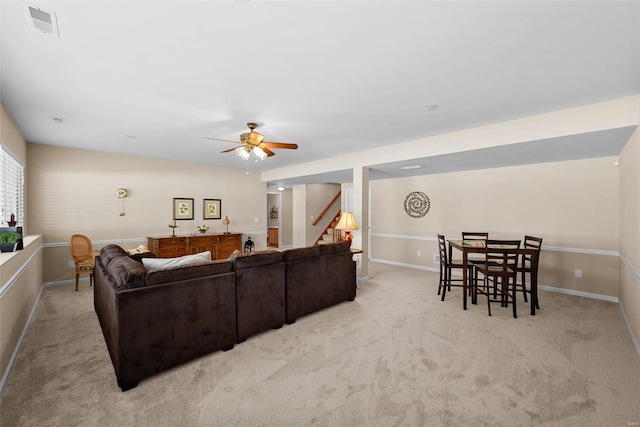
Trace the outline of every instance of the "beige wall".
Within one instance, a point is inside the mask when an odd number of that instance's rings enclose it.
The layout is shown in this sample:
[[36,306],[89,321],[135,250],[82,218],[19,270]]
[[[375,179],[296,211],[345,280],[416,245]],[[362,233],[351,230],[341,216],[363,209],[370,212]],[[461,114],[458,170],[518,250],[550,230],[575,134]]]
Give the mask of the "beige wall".
[[22,135],[9,115],[2,104],[0,104],[0,142],[15,156],[25,165],[27,159],[26,150],[26,144]]
[[635,340],[636,349],[640,352],[640,129],[636,129],[630,140],[623,149],[620,158],[620,186],[621,190],[620,207],[620,253],[621,263],[620,302]]
[[[27,162],[26,143],[22,135],[10,116],[1,103],[0,106],[0,144],[15,157],[21,163],[25,166],[25,182],[23,190],[25,197],[28,195],[28,189],[26,175],[27,168],[26,164]],[[25,234],[29,234],[28,222],[25,214],[23,220],[23,224],[16,224],[23,227],[23,231]],[[23,206],[26,214],[28,210],[28,203],[25,201]],[[2,218],[6,221],[10,218]]]
[[[24,238],[24,249],[13,253],[0,253],[0,375],[2,388],[11,358],[18,347],[22,335],[28,325],[29,318],[36,304],[42,287],[43,265],[42,245],[43,241],[42,236],[33,236],[32,232]],[[11,153],[25,163],[27,159],[26,150],[26,144],[21,134],[0,103],[0,142],[9,149]]]
[[[619,168],[614,166],[614,157],[432,175],[413,178],[371,181],[371,229],[372,235],[371,258],[426,268],[437,268],[432,255],[437,254],[436,233],[444,234],[449,238],[459,238],[461,231],[487,231],[495,238],[522,238],[526,234],[543,237],[545,249],[542,254],[539,283],[543,285],[615,297],[619,294],[619,261],[617,255],[619,243]],[[405,197],[412,191],[424,191],[431,200],[431,209],[425,217],[417,219],[409,217],[403,209]],[[581,269],[584,275],[581,279],[574,278],[575,269]]]
[[[228,216],[231,221],[229,231],[244,233],[243,242],[249,235],[256,244],[256,251],[266,248],[266,184],[262,183],[258,174],[247,174],[241,169],[220,168],[140,157],[119,155],[33,144],[28,144],[28,178],[30,185],[28,200],[32,207],[28,212],[31,231],[45,236],[44,262],[44,283],[70,280],[73,275],[67,264],[71,259],[67,243],[71,234],[78,233],[87,235],[99,247],[105,243],[117,243],[126,248],[146,244],[146,237],[152,235],[170,235],[168,224],[173,218],[173,197],[194,198],[194,220],[178,221],[177,234],[197,233],[196,226],[204,223],[210,227],[209,232],[222,232],[226,229],[221,220],[203,220],[203,198],[221,199],[222,218]],[[121,187],[126,188],[129,194],[125,199],[118,199],[115,191]]]

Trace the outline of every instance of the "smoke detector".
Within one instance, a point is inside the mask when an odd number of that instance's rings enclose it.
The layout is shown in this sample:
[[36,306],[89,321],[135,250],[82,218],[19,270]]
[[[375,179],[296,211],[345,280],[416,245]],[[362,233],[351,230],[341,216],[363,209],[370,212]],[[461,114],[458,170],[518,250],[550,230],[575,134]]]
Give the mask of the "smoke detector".
[[28,23],[31,28],[41,31],[47,34],[51,34],[59,37],[59,32],[57,18],[56,14],[41,8],[24,3]]

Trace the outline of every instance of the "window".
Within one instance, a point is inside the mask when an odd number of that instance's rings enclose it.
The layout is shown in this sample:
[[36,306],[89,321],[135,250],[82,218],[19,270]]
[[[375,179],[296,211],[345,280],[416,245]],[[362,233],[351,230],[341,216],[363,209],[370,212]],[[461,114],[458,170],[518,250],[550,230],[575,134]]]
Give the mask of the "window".
[[7,227],[13,213],[18,226],[24,226],[24,192],[23,165],[18,161],[0,144],[0,227]]

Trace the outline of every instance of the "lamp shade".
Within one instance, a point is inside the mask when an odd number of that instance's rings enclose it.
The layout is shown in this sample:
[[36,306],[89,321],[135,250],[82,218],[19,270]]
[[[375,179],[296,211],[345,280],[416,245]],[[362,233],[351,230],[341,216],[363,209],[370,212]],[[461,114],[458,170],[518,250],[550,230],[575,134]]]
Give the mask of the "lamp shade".
[[338,223],[334,228],[341,230],[358,230],[358,227],[356,223],[352,212],[342,212],[341,216]]
[[253,148],[253,151],[260,160],[263,160],[267,158],[267,154],[259,147],[257,147],[257,146]]
[[234,150],[236,154],[244,160],[248,160],[250,156],[251,151],[249,150],[244,146],[239,146],[241,147],[238,147]]

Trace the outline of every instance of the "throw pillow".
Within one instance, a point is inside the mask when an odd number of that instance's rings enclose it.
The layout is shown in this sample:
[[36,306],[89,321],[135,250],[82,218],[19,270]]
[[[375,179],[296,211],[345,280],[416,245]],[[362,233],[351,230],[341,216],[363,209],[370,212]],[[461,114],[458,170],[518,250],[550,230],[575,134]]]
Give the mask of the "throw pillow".
[[128,254],[128,255],[132,255],[150,252],[145,246],[141,245],[134,249],[127,250]]
[[207,261],[211,261],[211,251],[201,252],[201,253],[174,258],[143,258],[142,262],[146,270],[169,268],[191,264],[196,262]]

